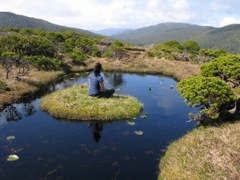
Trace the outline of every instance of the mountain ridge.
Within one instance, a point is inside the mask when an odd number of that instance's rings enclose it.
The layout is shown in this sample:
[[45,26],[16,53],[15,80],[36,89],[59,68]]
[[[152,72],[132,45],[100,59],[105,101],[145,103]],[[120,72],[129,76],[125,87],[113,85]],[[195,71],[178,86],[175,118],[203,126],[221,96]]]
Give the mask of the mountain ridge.
[[145,45],[163,43],[169,40],[175,40],[181,43],[188,40],[195,40],[202,48],[223,49],[232,53],[240,53],[240,24],[234,24],[226,26],[219,28],[208,26],[203,26],[191,24],[183,23],[163,23],[155,25],[141,28],[140,28],[127,33],[123,33],[118,35],[112,36],[110,37],[116,39],[136,45],[141,45],[139,46]]
[[76,31],[82,34],[91,35],[96,35],[96,34],[86,30],[75,28],[58,25],[44,20],[26,16],[22,15],[20,15],[10,12],[0,12],[0,28],[14,27],[23,28],[39,29],[43,29],[49,31],[56,31],[71,30]]
[[[144,27],[129,31],[125,32],[121,32],[114,35],[105,35],[112,39],[117,39],[121,41],[129,43],[140,46],[152,44],[156,44],[163,43],[169,40],[175,40],[182,43],[188,40],[195,40],[199,44],[201,48],[222,49],[231,53],[240,53],[240,24],[233,24],[219,28],[215,27],[207,26],[202,26],[193,24],[181,23],[160,23],[160,24]],[[82,34],[94,36],[100,36],[100,34],[95,34],[99,32],[96,32],[75,28],[68,27],[55,24],[49,22],[44,20],[15,14],[11,12],[0,12],[0,28],[7,27],[29,28],[34,29],[42,29],[50,31],[60,31],[69,30],[76,31]],[[117,29],[115,28],[115,32],[121,28]],[[114,29],[113,27],[108,29]]]

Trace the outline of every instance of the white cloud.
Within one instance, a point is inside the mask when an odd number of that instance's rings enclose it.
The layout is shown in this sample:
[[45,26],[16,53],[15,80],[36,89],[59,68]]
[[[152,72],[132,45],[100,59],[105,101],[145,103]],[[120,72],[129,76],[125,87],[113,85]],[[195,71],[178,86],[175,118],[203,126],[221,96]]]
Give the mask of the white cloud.
[[220,26],[224,26],[232,24],[240,24],[240,19],[238,19],[231,17],[224,17],[220,23]]
[[211,0],[213,1],[205,0],[128,0],[70,0],[24,0],[0,0],[0,11],[9,11],[14,13],[28,16],[43,19],[56,24],[85,29],[99,29],[116,27],[114,28],[137,28],[156,24],[164,22],[179,22],[203,25],[222,26],[231,23],[239,23],[240,16],[238,8],[239,0]]
[[189,8],[189,4],[188,4],[187,0],[172,0],[170,1],[174,9],[179,10],[188,9]]
[[147,8],[152,9],[150,10],[154,10],[158,8],[160,4],[160,1],[156,0],[149,0],[147,4]]

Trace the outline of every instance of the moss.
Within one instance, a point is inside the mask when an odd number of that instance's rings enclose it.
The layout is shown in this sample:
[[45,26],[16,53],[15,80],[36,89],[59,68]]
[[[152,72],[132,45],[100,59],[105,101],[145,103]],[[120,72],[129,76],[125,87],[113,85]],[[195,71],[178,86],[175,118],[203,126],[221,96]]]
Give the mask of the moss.
[[88,89],[87,85],[77,85],[66,89],[55,92],[45,96],[40,104],[40,108],[46,111],[50,114],[55,117],[67,119],[72,120],[102,120],[107,121],[124,119],[128,119],[136,116],[140,113],[142,108],[142,104],[135,98],[123,95],[115,95],[110,98],[102,98],[90,97],[87,93]]

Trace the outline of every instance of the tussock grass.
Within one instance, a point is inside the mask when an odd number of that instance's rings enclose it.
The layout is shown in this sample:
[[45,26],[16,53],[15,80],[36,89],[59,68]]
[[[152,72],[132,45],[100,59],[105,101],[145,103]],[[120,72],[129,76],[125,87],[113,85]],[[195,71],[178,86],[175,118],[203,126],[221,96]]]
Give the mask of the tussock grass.
[[77,85],[69,88],[52,93],[44,97],[40,105],[40,108],[46,111],[50,114],[55,117],[67,119],[72,120],[102,120],[107,121],[114,120],[127,119],[132,118],[136,116],[140,113],[142,108],[142,104],[138,102],[138,100],[130,96],[116,95],[110,98],[105,98],[89,97],[87,92],[88,88],[87,85]]
[[94,67],[94,66],[96,62],[100,62],[102,65],[104,70],[111,71],[121,72],[138,73],[159,74],[163,74],[174,78],[178,80],[180,80],[191,76],[195,76],[200,74],[200,64],[193,64],[189,62],[177,61],[165,60],[167,59],[150,58],[148,57],[143,54],[136,56],[132,55],[123,59],[117,60],[111,60],[103,58],[93,59],[89,59],[88,62],[88,67]]
[[160,170],[159,179],[175,180],[178,179],[189,179],[193,180],[198,179],[209,179],[213,180],[218,179],[239,179],[240,175],[240,142],[239,144],[240,136],[240,122],[235,122],[222,125],[219,127],[203,127],[197,128],[193,131],[189,133],[182,138],[177,141],[173,142],[168,148],[165,155],[161,160],[160,165]]

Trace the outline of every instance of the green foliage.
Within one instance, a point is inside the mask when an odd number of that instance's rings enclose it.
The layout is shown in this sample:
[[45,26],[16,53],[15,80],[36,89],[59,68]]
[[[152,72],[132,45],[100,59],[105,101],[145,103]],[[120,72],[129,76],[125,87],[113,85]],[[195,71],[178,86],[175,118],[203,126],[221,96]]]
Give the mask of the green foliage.
[[64,42],[65,39],[64,38],[62,33],[58,32],[53,32],[49,31],[51,32],[47,32],[46,31],[45,36],[47,39],[52,41],[53,42]]
[[194,76],[196,77],[191,77],[183,80],[178,83],[177,88],[183,97],[185,98],[186,102],[189,106],[194,106],[201,105],[205,108],[204,112],[207,117],[214,118],[218,117],[219,113],[220,113],[218,110],[223,107],[226,107],[234,101],[236,101],[237,97],[233,94],[233,92],[229,86],[220,79],[216,77],[212,77]]
[[27,55],[29,56],[42,55],[49,57],[54,57],[55,49],[53,44],[49,41],[47,39],[29,36],[11,35],[13,36],[7,36],[0,39],[0,52],[8,51],[11,52],[19,54],[20,56]]
[[110,51],[105,51],[103,55],[104,58],[112,58],[114,56],[114,52]]
[[163,45],[164,45],[168,47],[171,49],[173,50],[171,51],[182,52],[183,48],[182,46],[178,41],[174,40],[168,40],[170,41],[166,41]]
[[217,50],[211,49],[207,48],[209,49],[200,49],[199,51],[202,55],[207,56],[211,58],[216,58],[220,56],[223,56],[227,54],[227,52],[223,50]]
[[171,60],[176,60],[176,54],[181,53],[183,49],[180,43],[174,40],[169,40],[162,44],[157,44],[155,45],[153,50],[149,51],[148,52],[149,57],[153,57],[164,58]]
[[11,71],[14,65],[16,65],[18,59],[18,55],[12,52],[5,51],[7,52],[1,52],[0,57],[0,63],[5,70],[6,72],[6,79],[8,79],[9,75],[9,74]]
[[124,43],[123,43],[118,40],[114,40],[109,47],[109,50],[104,52],[103,56],[109,58],[121,58],[125,55],[126,51],[125,46],[124,48]]
[[13,36],[7,36],[0,38],[0,52],[6,52],[4,51],[11,52],[17,52],[19,48],[18,47],[22,39],[21,37],[16,35],[11,35]]
[[216,63],[208,62],[210,63],[203,64],[200,69],[201,69],[201,75],[208,77],[210,77],[219,76],[218,71],[218,69],[216,65],[214,64]]
[[164,44],[156,44],[153,50],[148,52],[148,56],[149,55],[153,57],[154,56],[159,58],[163,58],[163,57],[167,59],[173,60],[175,59],[173,55],[173,53],[175,49],[171,48],[171,46]]
[[88,57],[88,55],[83,53],[83,52],[77,49],[74,49],[72,53],[70,55],[73,60],[74,63],[78,63],[83,61],[87,59]]
[[149,57],[155,57],[155,55],[154,51],[148,51],[147,54]]
[[189,41],[185,41],[182,45],[183,49],[187,51],[188,52],[195,54],[198,53],[199,49],[200,51],[200,47],[196,41],[192,40],[187,40]]
[[215,76],[219,76],[223,78],[232,78],[238,80],[240,80],[240,55],[234,55],[228,54],[224,56],[220,56],[216,58],[210,62],[205,64],[201,66],[201,74],[204,76],[208,77]]
[[10,90],[10,89],[7,85],[5,81],[0,80],[0,93],[3,93]]
[[[59,69],[63,66],[64,62],[63,57],[70,57],[75,64],[79,63],[85,60],[90,56],[101,56],[102,52],[100,52],[98,43],[100,39],[104,38],[83,35],[73,31],[54,32],[50,31],[45,31],[42,29],[32,29],[28,28],[26,29],[10,28],[8,29],[1,29],[0,32],[2,36],[0,36],[0,50],[1,64],[6,70],[6,78],[8,78],[8,75],[13,68],[17,67],[22,68],[25,73],[27,68],[28,72],[31,66],[43,70],[54,70]],[[122,42],[115,40],[112,44],[109,51],[104,54],[108,56],[116,57],[120,57],[125,50],[124,45]]]
[[110,46],[111,47],[109,47],[111,51],[115,51],[119,50],[122,51],[126,51],[124,47],[124,44],[118,40],[114,40]]
[[44,56],[27,56],[29,57],[24,57],[27,59],[31,61],[34,67],[35,67],[39,70],[57,70],[61,68],[63,64],[63,61],[58,59],[48,57]]
[[[98,50],[95,45],[97,41],[93,38],[92,38],[85,36],[80,36],[73,33],[69,33],[64,35],[68,37],[62,47],[63,51],[66,53],[70,54],[70,55],[73,59],[74,60],[79,59],[77,60],[78,62],[81,58],[81,61],[86,59],[88,56],[89,55],[98,56],[99,53]],[[71,35],[74,37],[69,37]],[[78,49],[78,52],[75,50]],[[78,53],[78,56],[77,54]]]
[[22,34],[30,35],[33,34],[33,30],[29,28],[24,28],[26,29],[21,29],[20,32]]

